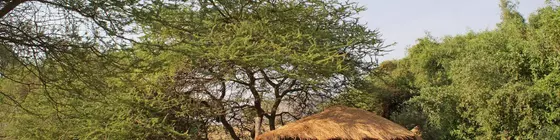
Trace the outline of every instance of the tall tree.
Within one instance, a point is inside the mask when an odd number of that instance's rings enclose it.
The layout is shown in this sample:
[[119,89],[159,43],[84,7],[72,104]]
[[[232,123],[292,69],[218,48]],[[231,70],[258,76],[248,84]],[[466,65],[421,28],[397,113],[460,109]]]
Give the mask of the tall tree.
[[[114,1],[110,0],[103,1],[95,0],[1,0],[0,6],[0,107],[3,112],[0,122],[2,135],[7,135],[9,139],[88,139],[93,138],[116,139],[130,139],[151,137],[164,138],[184,136],[170,131],[168,125],[163,126],[161,121],[151,121],[159,119],[159,113],[169,111],[160,106],[157,110],[145,103],[148,97],[143,95],[149,91],[166,89],[151,87],[156,83],[153,72],[146,71],[145,67],[140,64],[141,59],[135,56],[130,50],[132,40],[124,37],[135,32],[134,20],[136,11],[148,5],[139,1],[133,0]],[[159,97],[148,103],[157,103],[165,101]],[[141,83],[139,79],[151,79],[150,83]],[[122,130],[140,132],[136,133],[126,132]],[[139,72],[149,73],[139,76]]]
[[237,1],[204,0],[200,1],[188,1],[177,3],[157,3],[154,10],[146,10],[146,16],[138,20],[146,31],[143,45],[138,46],[147,50],[159,50],[152,53],[175,57],[176,62],[181,64],[176,65],[176,91],[182,92],[181,96],[197,97],[215,113],[216,119],[234,140],[247,136],[248,132],[254,134],[253,125],[253,117],[259,117],[268,126],[266,130],[274,130],[281,119],[298,118],[315,110],[317,104],[327,100],[344,91],[351,85],[352,81],[365,75],[375,67],[374,57],[384,51],[384,46],[377,31],[368,29],[365,25],[360,24],[356,14],[364,9],[354,3],[322,0],[268,1],[264,0],[252,1]]
[[[88,79],[82,83],[87,83],[90,88],[103,88],[105,83],[94,78],[87,78],[94,75],[97,70],[80,66],[84,65],[96,65],[103,63],[98,69],[105,68],[110,71],[117,69],[126,69],[127,66],[117,64],[124,55],[117,56],[111,56],[112,52],[122,50],[130,41],[123,36],[132,31],[127,28],[131,23],[133,14],[130,10],[140,7],[137,1],[120,1],[56,0],[2,0],[0,4],[0,44],[2,57],[0,68],[1,78],[25,85],[39,85],[46,89],[53,89],[63,90],[56,83],[66,83],[69,88],[78,79]],[[16,78],[21,76],[23,70],[27,75],[32,75],[38,80],[33,83],[28,83]],[[1,90],[0,95],[9,99],[16,99],[11,94]],[[58,70],[46,71],[47,67],[57,67]],[[81,92],[75,92],[77,96],[86,96],[78,94]],[[56,102],[53,97],[52,103]],[[20,102],[15,100],[9,102]]]

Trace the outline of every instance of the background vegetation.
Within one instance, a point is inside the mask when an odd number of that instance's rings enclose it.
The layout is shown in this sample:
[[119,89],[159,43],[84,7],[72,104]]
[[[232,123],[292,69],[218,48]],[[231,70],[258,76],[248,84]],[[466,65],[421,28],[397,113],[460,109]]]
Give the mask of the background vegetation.
[[[256,133],[273,130],[289,122],[319,111],[326,106],[339,104],[356,107],[375,112],[408,128],[420,125],[424,139],[560,139],[560,10],[556,1],[551,1],[526,19],[519,14],[511,1],[501,0],[502,18],[496,29],[438,38],[428,35],[418,40],[405,58],[378,64],[375,58],[383,54],[390,45],[385,45],[378,32],[360,24],[357,14],[365,9],[356,3],[331,0],[189,0],[177,1],[155,0],[0,0],[0,123],[0,139],[251,139]],[[262,118],[261,124],[255,124],[254,118]],[[263,130],[254,130],[255,125],[262,125]]]

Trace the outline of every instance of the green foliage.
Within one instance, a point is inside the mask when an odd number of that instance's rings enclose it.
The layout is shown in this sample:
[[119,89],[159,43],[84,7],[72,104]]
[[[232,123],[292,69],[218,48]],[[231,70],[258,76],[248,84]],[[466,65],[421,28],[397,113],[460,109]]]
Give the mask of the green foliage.
[[[5,125],[0,133],[12,139],[174,139],[201,138],[205,137],[206,120],[195,118],[207,114],[193,104],[189,104],[192,100],[173,96],[174,92],[169,90],[168,86],[173,82],[165,78],[167,74],[153,73],[125,73],[110,68],[108,69],[96,69],[96,71],[89,71],[88,76],[79,76],[84,79],[67,79],[63,81],[51,82],[41,85],[34,76],[27,74],[22,74],[29,77],[26,83],[19,83],[12,80],[2,79],[1,91],[5,94],[4,98],[11,98],[15,100],[2,100],[2,119],[0,123]],[[59,66],[54,64],[41,70],[54,72],[45,76],[59,77],[63,78],[67,71],[61,70]],[[90,65],[75,65],[74,69],[91,69]],[[88,86],[104,87],[98,88]],[[97,63],[102,61],[92,61]],[[169,98],[174,98],[171,102]]]
[[[370,59],[386,49],[378,32],[360,24],[356,14],[365,10],[354,3],[331,0],[243,1],[208,0],[164,1],[128,1],[36,1],[54,8],[61,8],[80,16],[64,22],[70,25],[33,27],[32,20],[10,14],[3,17],[0,28],[10,31],[10,37],[0,35],[3,39],[0,44],[0,137],[11,139],[208,139],[214,128],[219,127],[233,139],[249,138],[255,133],[253,117],[261,117],[271,131],[285,118],[294,119],[317,110],[319,104],[332,98],[333,103],[361,108],[378,113],[408,127],[421,126],[424,139],[560,139],[560,8],[551,1],[548,6],[540,9],[526,20],[515,9],[515,4],[507,0],[500,0],[502,20],[494,30],[437,38],[429,36],[419,39],[417,44],[409,49],[409,55],[404,59],[385,62],[378,66]],[[107,42],[112,39],[121,39],[130,24],[143,33],[140,39],[131,44],[124,40]],[[84,21],[93,25],[92,35],[76,33]],[[35,31],[35,28],[66,29],[62,32]],[[39,10],[24,4],[30,11]],[[17,10],[12,13],[27,13]],[[124,43],[127,47],[116,47]]]
[[387,110],[385,105],[393,103],[400,105],[395,109],[389,109],[391,119],[409,128],[419,125],[423,132],[422,138],[427,139],[558,139],[559,121],[558,113],[560,102],[558,87],[560,57],[558,31],[560,31],[560,11],[556,5],[552,4],[539,10],[530,16],[528,22],[515,10],[515,5],[510,1],[502,0],[500,4],[502,11],[502,21],[495,30],[480,32],[470,32],[463,35],[449,36],[438,39],[429,35],[424,38],[419,39],[417,44],[408,50],[410,55],[400,60],[384,62],[363,84],[367,86],[357,86],[355,92],[351,92],[341,95],[335,102],[379,112],[386,116],[383,110]]
[[[342,92],[347,91],[350,84],[368,73],[375,67],[375,62],[370,59],[385,49],[377,30],[368,30],[365,25],[359,24],[356,14],[365,10],[354,3],[329,0],[306,0],[302,1],[187,1],[183,3],[156,3],[153,9],[141,11],[147,15],[138,19],[146,33],[142,38],[144,43],[136,46],[143,53],[159,58],[175,72],[174,80],[178,83],[175,88],[185,89],[182,94],[189,96],[199,96],[206,107],[215,112],[216,121],[222,124],[233,139],[249,138],[249,132],[254,134],[253,117],[265,117],[264,123],[272,129],[276,129],[277,118],[292,116],[300,117],[315,110],[315,105]],[[281,103],[288,112],[279,112]]]
[[[314,105],[347,90],[346,86],[370,72],[376,64],[371,59],[385,48],[376,30],[370,30],[360,23],[356,15],[365,9],[353,3],[330,0],[265,1],[187,0],[183,1],[85,1],[39,1],[32,3],[69,13],[72,17],[55,22],[68,24],[32,24],[37,21],[14,15],[27,13],[16,10],[0,20],[14,25],[0,25],[11,33],[6,42],[0,42],[0,107],[1,112],[0,134],[11,139],[208,139],[209,129],[219,123],[224,126],[230,125],[236,128],[226,128],[233,139],[248,137],[247,132],[252,132],[252,116],[266,117],[268,125],[274,130],[277,118],[285,118],[289,115],[278,109],[281,103],[292,105],[294,116],[300,117],[316,109]],[[141,31],[140,40],[132,41],[122,37],[127,33],[134,33],[129,28]],[[21,6],[37,13],[45,12],[25,2]],[[35,32],[35,28],[59,30],[61,32]]]
[[405,101],[409,100],[412,97],[418,93],[414,92],[416,88],[411,86],[414,84],[411,79],[415,78],[412,72],[399,68],[408,66],[408,64],[401,61],[387,61],[384,62],[366,78],[356,83],[351,90],[336,97],[332,104],[340,104],[355,107],[374,112],[376,112],[384,117],[389,118],[391,114],[400,109]]
[[503,14],[502,21],[495,30],[449,37],[438,40],[431,37],[420,39],[418,44],[411,48],[407,57],[397,62],[410,64],[402,65],[395,69],[404,69],[415,75],[407,81],[414,82],[412,86],[418,88],[419,95],[406,102],[406,106],[392,117],[395,121],[408,125],[421,125],[425,131],[423,137],[429,139],[557,139],[559,117],[555,115],[560,110],[558,106],[560,102],[557,87],[559,62],[558,39],[554,39],[556,32],[560,30],[556,19],[560,19],[560,13],[557,7],[551,5],[539,10],[530,17],[528,23],[517,13],[509,1],[504,0],[501,5]]
[[[364,25],[356,24],[355,14],[363,10],[352,3],[342,3],[334,1],[312,1],[252,2],[223,2],[216,4],[208,2],[195,2],[191,5],[164,5],[147,13],[157,13],[140,20],[147,32],[146,41],[156,44],[148,47],[164,46],[163,50],[178,56],[178,60],[187,59],[188,63],[196,66],[203,62],[220,63],[230,63],[243,67],[252,67],[267,68],[292,75],[296,75],[301,79],[309,79],[323,77],[329,77],[333,74],[353,71],[357,67],[371,70],[373,63],[361,59],[366,58],[383,49],[380,45],[381,41],[378,37],[377,31],[368,30]],[[285,66],[297,66],[290,73],[286,70]],[[203,7],[206,6],[215,8],[206,8],[196,9],[199,5]],[[244,5],[246,9],[236,10]],[[153,51],[162,49],[147,48]],[[153,19],[161,19],[154,23]]]

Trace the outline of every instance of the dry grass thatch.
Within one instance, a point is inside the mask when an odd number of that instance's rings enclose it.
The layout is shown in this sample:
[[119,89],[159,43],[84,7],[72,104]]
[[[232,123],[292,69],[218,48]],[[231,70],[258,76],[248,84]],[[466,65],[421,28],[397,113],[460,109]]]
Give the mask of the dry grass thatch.
[[355,108],[338,106],[334,107],[331,107],[320,113],[306,117],[297,121],[290,123],[276,130],[264,133],[257,138],[257,140],[337,140],[413,140],[417,139],[414,133],[399,125],[391,121],[367,111]]

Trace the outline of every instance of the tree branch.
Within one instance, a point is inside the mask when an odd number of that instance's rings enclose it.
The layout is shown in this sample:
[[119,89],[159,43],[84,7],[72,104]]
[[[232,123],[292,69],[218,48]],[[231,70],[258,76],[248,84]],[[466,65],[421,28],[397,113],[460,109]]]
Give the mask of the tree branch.
[[260,69],[259,71],[263,76],[265,81],[272,86],[272,87],[277,88],[279,85],[273,82],[263,69]]
[[231,17],[226,15],[226,14],[223,13],[228,11],[227,10],[226,11],[224,7],[224,12],[220,9],[214,1],[215,0],[209,0],[213,6],[220,14],[220,16],[221,14],[223,18],[224,17],[227,22],[231,22],[229,21],[231,18]]
[[[24,2],[28,0],[13,0],[9,2],[1,9],[0,10],[0,18],[2,18],[8,14],[8,13],[14,9],[19,5]],[[19,16],[24,16],[22,15],[21,15]]]
[[8,98],[11,102],[12,101],[15,105],[16,106],[21,109],[27,113],[28,113],[35,116],[40,116],[40,115],[29,110],[25,108],[21,105],[19,101],[16,100],[16,99],[9,95],[5,93],[0,91],[0,95],[1,95]]
[[291,89],[296,85],[297,81],[298,80],[293,80],[287,88],[287,89],[283,91],[280,95],[280,97],[282,97],[291,92],[299,91],[303,90],[303,88]]
[[221,87],[222,85],[221,91],[221,95],[219,99],[222,100],[225,98],[226,93],[226,89],[227,87],[225,82],[221,82]]
[[239,80],[232,79],[231,81],[233,81],[233,82],[241,84],[246,86],[250,86],[250,84]]
[[265,111],[262,109],[261,102],[262,104],[261,98],[258,91],[255,86],[256,84],[256,79],[254,76],[254,72],[247,68],[244,68],[245,72],[249,79],[249,84],[248,86],[251,93],[255,99],[254,103],[254,107],[256,111],[258,116],[260,117],[264,115],[265,115]]

